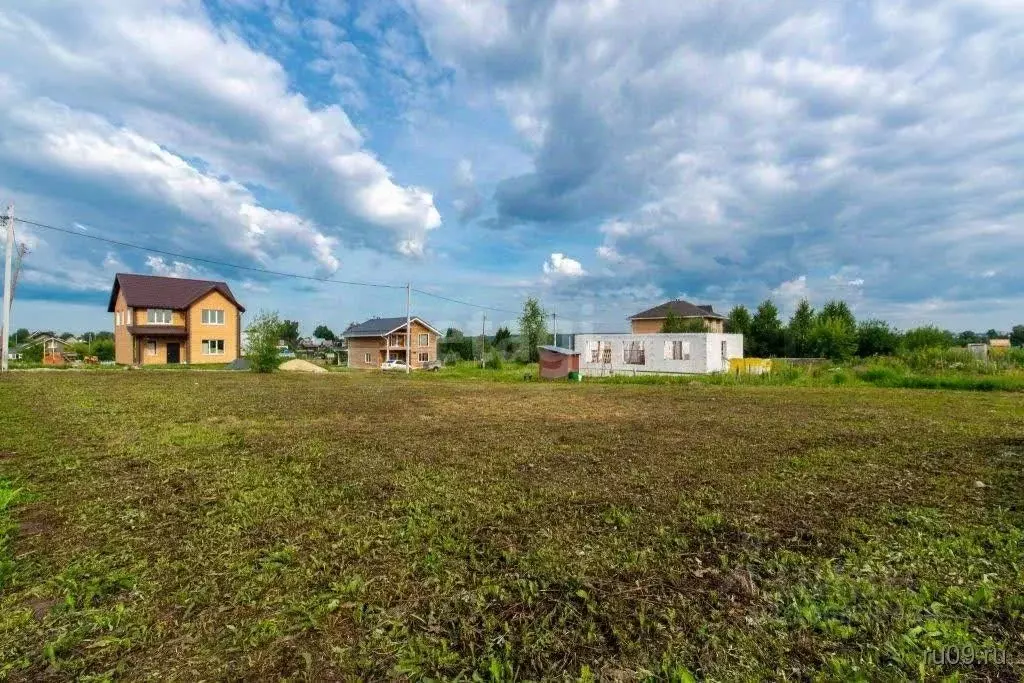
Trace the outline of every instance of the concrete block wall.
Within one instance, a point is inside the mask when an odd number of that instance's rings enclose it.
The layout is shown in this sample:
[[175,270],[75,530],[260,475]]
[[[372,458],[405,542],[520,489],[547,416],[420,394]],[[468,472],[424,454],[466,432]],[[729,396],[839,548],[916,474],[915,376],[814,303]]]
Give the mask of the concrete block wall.
[[[601,376],[619,374],[702,374],[729,370],[728,359],[744,357],[742,335],[715,333],[653,333],[649,334],[579,334],[575,336],[574,350],[581,351],[580,372],[586,376]],[[626,363],[624,350],[634,343],[642,344],[644,351],[644,364]],[[681,342],[684,353],[689,357],[681,360],[673,359],[672,342]],[[610,363],[603,362],[608,356],[605,349],[610,349]]]

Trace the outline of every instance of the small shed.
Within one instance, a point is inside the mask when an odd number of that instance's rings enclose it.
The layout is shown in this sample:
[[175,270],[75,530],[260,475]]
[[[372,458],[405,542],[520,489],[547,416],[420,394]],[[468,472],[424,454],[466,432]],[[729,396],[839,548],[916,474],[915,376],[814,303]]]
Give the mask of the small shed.
[[566,378],[570,372],[579,372],[580,352],[562,347],[544,345],[538,347],[540,376],[547,379]]

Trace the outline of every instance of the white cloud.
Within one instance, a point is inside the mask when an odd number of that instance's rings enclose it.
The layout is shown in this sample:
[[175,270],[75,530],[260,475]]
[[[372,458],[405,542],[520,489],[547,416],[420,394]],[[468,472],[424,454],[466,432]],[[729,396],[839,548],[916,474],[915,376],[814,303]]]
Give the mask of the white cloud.
[[[236,186],[260,185],[286,195],[295,206],[333,236],[349,242],[397,250],[422,251],[428,233],[441,225],[430,191],[397,185],[390,172],[365,146],[365,140],[338,106],[313,108],[304,97],[290,89],[289,78],[278,61],[256,51],[233,34],[212,25],[199,4],[169,0],[149,2],[103,0],[86,6],[68,1],[0,10],[0,28],[20,39],[0,44],[0,60],[10,82],[21,91],[20,99],[41,108],[52,98],[67,106],[69,118],[89,113],[105,123],[123,122],[136,148],[143,142],[162,149],[196,171],[218,179],[226,176]],[[60,121],[51,121],[47,133],[59,141],[64,134]]]
[[[988,269],[1019,272],[1024,233],[1011,227],[1024,221],[1024,199],[1011,170],[1024,162],[1024,72],[1014,57],[1024,21],[1018,2],[953,0],[925,3],[909,0],[822,4],[803,0],[769,3],[548,2],[413,0],[431,53],[479,91],[488,92],[506,108],[509,122],[533,152],[533,170],[500,182],[496,196],[499,213],[508,221],[561,225],[571,223],[600,225],[601,259],[624,280],[637,276],[628,258],[641,259],[661,284],[679,283],[691,291],[709,287],[731,288],[754,302],[781,280],[795,281],[800,274],[852,265],[868,272],[884,260],[883,280],[856,275],[821,284],[822,294],[837,286],[855,296],[870,283],[875,301],[955,296],[958,283]],[[1020,292],[1017,278],[1001,284],[1003,293]]]
[[549,258],[543,265],[543,271],[546,275],[570,277],[579,277],[586,274],[580,262],[570,258],[560,253],[552,253]]
[[146,265],[152,274],[166,277],[181,278],[197,278],[199,274],[197,269],[193,266],[187,263],[180,261],[172,261],[168,264],[163,257],[153,256],[146,257]]

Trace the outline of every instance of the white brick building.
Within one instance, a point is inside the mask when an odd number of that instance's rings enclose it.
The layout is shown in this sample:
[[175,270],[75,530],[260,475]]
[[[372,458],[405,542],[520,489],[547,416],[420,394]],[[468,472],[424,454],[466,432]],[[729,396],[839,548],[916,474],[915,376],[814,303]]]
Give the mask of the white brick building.
[[743,336],[738,334],[710,333],[654,333],[650,334],[575,334],[574,349],[580,352],[580,373],[586,376],[597,376],[643,374],[704,374],[729,370],[729,359],[743,357]]

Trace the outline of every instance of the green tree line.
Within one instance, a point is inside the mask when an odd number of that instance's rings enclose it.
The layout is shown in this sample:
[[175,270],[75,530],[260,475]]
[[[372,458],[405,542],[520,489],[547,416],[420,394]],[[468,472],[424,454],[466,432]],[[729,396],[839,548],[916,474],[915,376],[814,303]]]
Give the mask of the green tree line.
[[[857,320],[847,303],[841,300],[832,300],[816,311],[806,299],[800,301],[789,320],[784,323],[774,302],[769,299],[762,302],[752,314],[745,306],[739,305],[732,309],[725,324],[726,332],[744,334],[744,355],[754,357],[821,357],[837,360],[894,354],[902,350],[913,351],[928,348],[949,348],[1008,336],[993,329],[982,334],[970,330],[956,333],[930,325],[901,331],[879,319]],[[1008,335],[1013,346],[1024,346],[1024,325],[1016,325]]]

